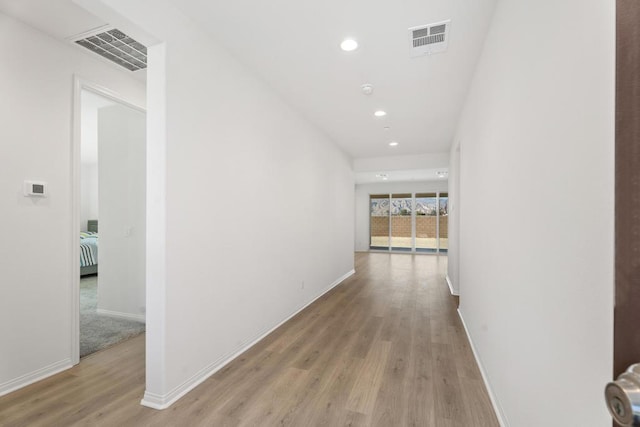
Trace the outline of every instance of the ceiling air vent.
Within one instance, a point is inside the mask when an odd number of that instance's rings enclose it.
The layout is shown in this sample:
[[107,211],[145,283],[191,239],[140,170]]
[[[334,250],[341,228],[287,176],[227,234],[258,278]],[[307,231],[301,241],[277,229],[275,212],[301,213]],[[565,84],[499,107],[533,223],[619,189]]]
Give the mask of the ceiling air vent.
[[100,32],[88,35],[84,34],[79,39],[75,39],[74,42],[111,61],[131,71],[135,71],[147,68],[147,50],[145,46],[130,37],[119,30],[115,29],[107,30],[101,29]]
[[450,20],[441,22],[409,28],[410,52],[413,57],[442,52],[447,49],[449,36]]

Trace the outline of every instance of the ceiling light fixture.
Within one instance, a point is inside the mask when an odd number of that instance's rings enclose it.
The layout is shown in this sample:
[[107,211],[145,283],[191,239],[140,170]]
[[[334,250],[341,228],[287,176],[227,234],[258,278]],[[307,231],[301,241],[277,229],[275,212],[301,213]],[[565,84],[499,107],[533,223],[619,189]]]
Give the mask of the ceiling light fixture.
[[344,51],[348,52],[353,51],[358,48],[358,44],[356,40],[352,39],[345,39],[340,45],[341,49]]
[[394,147],[398,146],[400,144],[396,141],[391,141],[390,143],[389,141],[389,146]]
[[448,172],[446,171],[437,171],[436,173],[439,178],[446,178],[448,176]]
[[388,175],[383,173],[379,173],[381,174],[376,174],[376,178],[378,178],[384,180],[388,180]]
[[383,117],[387,115],[387,113],[386,112],[382,110],[377,110],[379,111],[375,111],[374,114],[377,117]]
[[373,92],[373,86],[370,84],[363,84],[361,87],[362,93],[367,96],[372,94]]

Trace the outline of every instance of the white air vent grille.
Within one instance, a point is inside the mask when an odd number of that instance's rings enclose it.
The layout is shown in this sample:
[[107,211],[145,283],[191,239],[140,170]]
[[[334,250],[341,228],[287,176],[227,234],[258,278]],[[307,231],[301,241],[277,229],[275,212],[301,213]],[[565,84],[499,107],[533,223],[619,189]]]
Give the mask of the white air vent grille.
[[103,57],[131,71],[135,71],[147,68],[147,51],[146,47],[132,38],[117,29],[113,29],[86,36],[85,34],[82,39],[74,40],[78,45],[82,46]]
[[416,27],[409,28],[410,50],[412,56],[421,56],[446,51],[448,44],[450,21],[445,21],[432,24]]

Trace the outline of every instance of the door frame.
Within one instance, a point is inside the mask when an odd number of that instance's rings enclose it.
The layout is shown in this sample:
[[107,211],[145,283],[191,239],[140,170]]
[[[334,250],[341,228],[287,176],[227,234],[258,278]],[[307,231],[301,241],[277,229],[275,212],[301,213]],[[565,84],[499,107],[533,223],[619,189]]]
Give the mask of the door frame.
[[638,306],[640,302],[640,260],[637,255],[640,250],[640,231],[638,227],[640,208],[640,199],[636,196],[640,191],[640,151],[638,139],[640,132],[640,97],[637,92],[640,87],[639,65],[640,53],[640,34],[637,30],[637,20],[640,16],[640,4],[631,0],[616,0],[616,7],[615,136],[615,292],[614,315],[614,358],[613,375],[614,379],[630,365],[640,362],[640,331],[637,327],[640,317]]
[[146,114],[146,106],[140,105],[124,96],[103,86],[74,74],[73,79],[73,99],[71,157],[71,232],[70,240],[71,256],[71,309],[71,334],[70,351],[72,364],[77,365],[80,360],[80,332],[79,328],[80,296],[80,248],[78,242],[78,237],[80,220],[81,150],[81,139],[82,105],[81,96],[83,89],[111,100],[117,103]]

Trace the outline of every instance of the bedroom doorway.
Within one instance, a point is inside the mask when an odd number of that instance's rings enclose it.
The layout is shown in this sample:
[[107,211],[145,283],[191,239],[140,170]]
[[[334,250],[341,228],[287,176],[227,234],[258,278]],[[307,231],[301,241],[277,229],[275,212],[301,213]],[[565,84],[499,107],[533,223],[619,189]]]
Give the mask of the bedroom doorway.
[[74,151],[76,175],[74,180],[77,223],[80,234],[78,284],[74,285],[76,314],[75,343],[76,364],[83,357],[145,332],[146,293],[145,287],[146,233],[146,113],[141,107],[131,104],[103,88],[78,80],[76,86],[76,134]]

